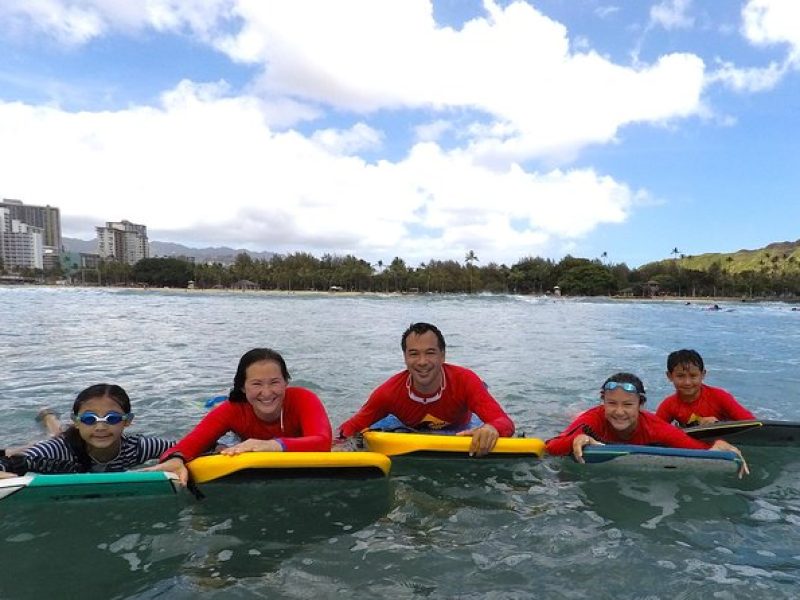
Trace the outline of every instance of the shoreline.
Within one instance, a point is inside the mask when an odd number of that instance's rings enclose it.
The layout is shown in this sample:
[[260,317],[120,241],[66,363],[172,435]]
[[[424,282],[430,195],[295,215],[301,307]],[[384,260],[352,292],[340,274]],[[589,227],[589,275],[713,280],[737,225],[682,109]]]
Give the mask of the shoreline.
[[735,304],[781,303],[789,305],[800,304],[800,298],[793,299],[756,297],[752,298],[737,296],[668,296],[650,297],[628,296],[558,296],[551,294],[534,294],[494,293],[484,292],[473,294],[460,293],[414,292],[349,291],[343,290],[324,291],[318,290],[285,290],[196,288],[118,286],[102,286],[47,284],[5,284],[1,288],[25,288],[30,287],[64,289],[83,289],[114,290],[134,292],[180,292],[188,294],[236,294],[290,297],[299,296],[360,297],[377,297],[472,296],[515,296],[552,299],[550,300],[603,299],[611,301],[657,303],[680,303],[686,305],[708,306],[720,303]]

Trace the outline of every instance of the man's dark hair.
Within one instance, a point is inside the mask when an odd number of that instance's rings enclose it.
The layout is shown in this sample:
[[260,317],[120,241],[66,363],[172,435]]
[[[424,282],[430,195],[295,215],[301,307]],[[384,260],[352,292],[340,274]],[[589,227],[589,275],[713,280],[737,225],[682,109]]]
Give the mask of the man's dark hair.
[[410,334],[422,335],[428,332],[433,332],[437,338],[439,350],[444,352],[446,348],[446,345],[444,337],[440,330],[435,326],[431,324],[423,322],[418,322],[410,325],[407,330],[403,333],[401,341],[401,347],[404,353],[406,349],[406,340]]

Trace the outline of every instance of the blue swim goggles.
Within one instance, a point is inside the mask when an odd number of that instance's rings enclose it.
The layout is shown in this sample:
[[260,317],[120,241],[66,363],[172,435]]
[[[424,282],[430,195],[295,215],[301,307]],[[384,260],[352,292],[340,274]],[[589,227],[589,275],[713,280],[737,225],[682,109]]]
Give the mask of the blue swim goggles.
[[604,391],[605,390],[611,391],[615,389],[620,388],[626,392],[640,394],[640,393],[635,384],[629,382],[625,382],[609,381],[603,387]]
[[117,425],[125,421],[130,421],[134,415],[131,413],[124,414],[117,412],[109,412],[103,417],[98,416],[95,412],[87,411],[79,414],[74,414],[72,418],[75,423],[79,422],[84,425],[91,426],[101,422],[110,425]]

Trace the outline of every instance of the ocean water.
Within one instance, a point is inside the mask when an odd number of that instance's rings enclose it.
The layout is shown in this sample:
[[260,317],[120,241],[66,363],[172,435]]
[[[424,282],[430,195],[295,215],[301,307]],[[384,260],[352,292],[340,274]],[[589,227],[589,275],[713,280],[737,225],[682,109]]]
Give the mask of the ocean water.
[[[298,480],[206,484],[202,502],[187,494],[165,499],[87,501],[45,506],[0,505],[1,598],[325,598],[344,595],[353,598],[796,598],[800,582],[800,450],[746,448],[753,475],[741,481],[728,475],[599,471],[556,458],[532,461],[396,459],[389,479],[364,481]],[[574,415],[596,403],[599,385],[612,372],[629,369],[644,378],[651,410],[671,390],[664,374],[667,353],[682,346],[698,349],[707,361],[707,383],[727,388],[760,417],[800,421],[800,313],[783,304],[722,303],[722,311],[707,311],[699,303],[589,301],[507,296],[327,296],[2,287],[0,291],[0,446],[32,441],[41,435],[32,418],[46,404],[66,415],[77,392],[95,382],[117,382],[130,393],[136,415],[132,431],[179,437],[204,415],[204,401],[229,389],[240,354],[255,346],[271,346],[284,354],[295,383],[315,390],[324,401],[335,426],[350,415],[382,380],[403,367],[399,336],[411,321],[436,323],[446,335],[449,361],[477,370],[525,435],[546,438],[559,432]]]

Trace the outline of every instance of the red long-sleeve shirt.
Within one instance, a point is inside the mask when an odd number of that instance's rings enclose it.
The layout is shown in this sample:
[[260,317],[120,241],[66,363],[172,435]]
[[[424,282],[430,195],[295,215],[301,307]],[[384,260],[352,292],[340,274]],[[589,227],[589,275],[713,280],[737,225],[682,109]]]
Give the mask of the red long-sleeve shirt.
[[189,461],[212,448],[217,440],[230,430],[244,440],[252,438],[263,440],[275,439],[280,442],[286,451],[331,451],[332,433],[330,421],[320,399],[312,391],[299,387],[287,387],[283,403],[281,418],[277,421],[269,423],[258,418],[248,402],[237,402],[225,401],[207,414],[198,425],[174,446],[162,455],[162,458],[177,452],[182,454],[185,460]]
[[632,435],[627,439],[622,439],[606,419],[604,406],[600,405],[583,412],[558,436],[546,441],[546,449],[550,455],[568,455],[572,453],[572,446],[574,438],[581,434],[586,434],[602,443],[642,445],[652,445],[666,447],[694,449],[708,449],[711,444],[692,438],[680,429],[658,418],[654,414],[644,411],[639,412],[637,425]]
[[409,376],[408,369],[393,376],[374,390],[367,401],[354,416],[343,423],[339,429],[342,436],[349,437],[363,430],[391,413],[411,428],[426,424],[433,429],[466,426],[474,412],[484,423],[494,426],[502,437],[511,437],[514,432],[514,424],[490,393],[481,379],[472,370],[451,364],[443,364],[443,369],[446,385],[439,399],[428,403],[411,400],[406,384]]
[[730,393],[723,389],[702,384],[698,398],[691,402],[684,402],[679,398],[677,393],[666,397],[659,406],[656,412],[656,416],[669,423],[675,421],[682,427],[699,424],[700,417],[715,417],[721,421],[729,421],[752,420],[757,419],[752,413],[741,405]]

